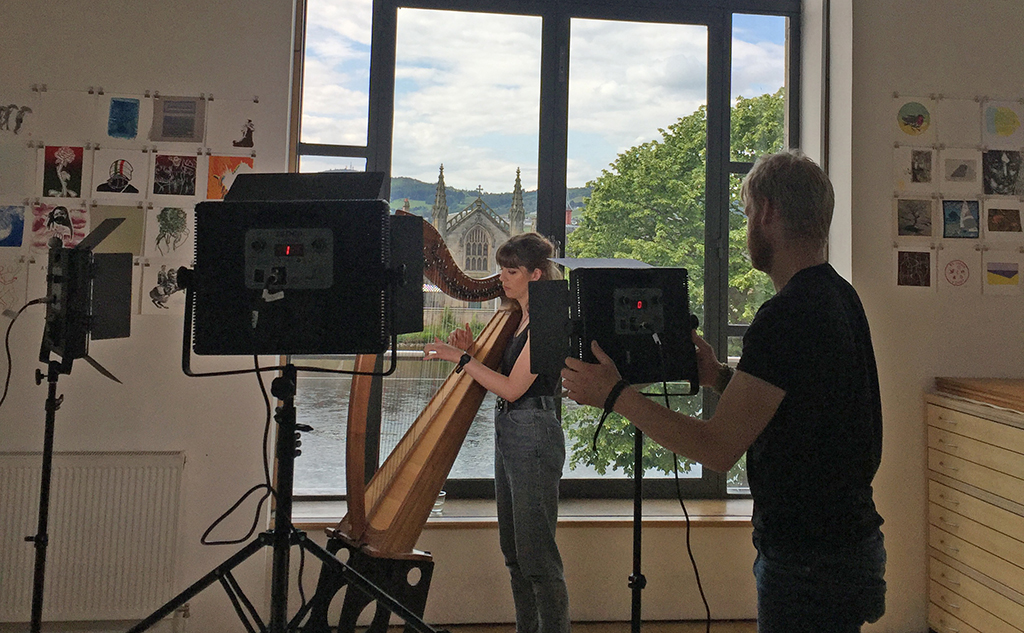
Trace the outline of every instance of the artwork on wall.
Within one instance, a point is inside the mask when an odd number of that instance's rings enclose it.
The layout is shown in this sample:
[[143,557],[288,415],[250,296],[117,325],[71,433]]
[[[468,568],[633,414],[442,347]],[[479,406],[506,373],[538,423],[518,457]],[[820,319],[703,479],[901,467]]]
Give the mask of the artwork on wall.
[[0,249],[0,312],[7,310],[18,310],[26,303],[27,281],[25,260],[23,256],[6,253]]
[[152,191],[153,195],[168,196],[181,196],[194,197],[196,193],[196,185],[198,166],[198,157],[194,155],[162,154],[157,153],[153,158]]
[[24,242],[24,231],[26,208],[24,205],[6,205],[0,204],[0,249],[20,248]]
[[1020,151],[1012,150],[989,150],[982,153],[982,165],[983,192],[988,195],[999,195],[1012,196],[1024,194],[1024,174],[1022,174],[1022,156]]
[[930,193],[936,191],[938,179],[938,161],[936,157],[937,152],[930,148],[900,145],[894,149],[894,167],[895,188],[898,193]]
[[976,244],[968,245],[962,244],[945,245],[937,251],[937,290],[941,293],[961,293],[978,295],[981,290],[981,278],[982,259],[980,247]]
[[115,200],[121,203],[139,201],[143,199],[148,188],[148,181],[150,154],[140,150],[122,149],[101,149],[94,152],[93,157],[92,198]]
[[897,237],[922,238],[930,238],[934,236],[933,225],[935,202],[932,198],[899,198],[894,201],[896,224],[896,233]]
[[77,205],[63,204],[40,203],[32,206],[31,245],[32,250],[39,253],[48,251],[50,238],[55,237],[60,239],[64,247],[72,247],[85,237],[88,219],[86,211],[83,207]]
[[143,267],[142,287],[143,295],[141,310],[141,314],[169,314],[179,316],[184,314],[185,291],[178,283],[177,270],[182,264],[172,260],[160,259],[149,259]]
[[82,198],[85,151],[83,147],[62,145],[63,146],[46,146],[43,153],[43,162],[41,172],[41,195],[45,197],[66,198]]
[[214,152],[222,153],[247,149],[254,150],[259,147],[260,131],[259,103],[257,99],[240,100],[219,98],[208,103],[208,130],[206,145]]
[[980,150],[974,149],[952,148],[943,148],[939,153],[939,166],[938,170],[939,190],[942,195],[948,197],[968,196],[973,197],[982,194],[981,173],[981,164],[982,154]]
[[895,259],[896,285],[902,287],[932,290],[934,289],[932,269],[933,265],[932,258],[933,254],[932,250],[926,247],[902,247],[894,250]]
[[198,144],[202,144],[205,133],[205,118],[206,100],[201,97],[169,97],[161,96],[152,99],[153,112],[149,140],[159,142],[178,142]]
[[2,90],[0,94],[0,142],[25,142],[32,140],[38,136],[39,118],[38,93],[29,91],[12,91]]
[[98,96],[93,93],[83,91],[63,90],[49,90],[39,93],[38,106],[38,123],[40,131],[39,138],[48,144],[83,145],[96,141],[95,122]]
[[980,204],[978,200],[944,200],[942,202],[943,224],[942,237],[959,239],[980,237]]
[[908,97],[895,99],[895,107],[892,120],[895,128],[898,143],[919,146],[931,146],[935,141],[935,130],[932,124],[932,113],[930,109],[932,102],[931,98],[922,98]]
[[6,143],[0,142],[0,197],[7,198],[25,198],[35,189],[38,149],[29,147],[27,143]]
[[1022,263],[1024,263],[1024,257],[1019,250],[1005,250],[992,249],[983,252],[983,293],[994,295],[1019,295],[1020,291]]
[[103,253],[130,253],[136,256],[142,255],[143,247],[145,212],[140,206],[132,206],[96,205],[89,208],[89,226],[96,227],[109,218],[123,218],[123,222],[109,235],[95,247],[94,252]]
[[1018,101],[985,101],[982,105],[982,144],[989,148],[1019,150],[1024,144],[1024,130],[1021,125],[1024,120],[1024,106]]
[[250,156],[226,156],[214,155],[209,157],[209,167],[206,198],[210,200],[222,200],[238,175],[244,173],[251,173],[254,168],[254,158]]
[[173,258],[181,261],[182,265],[190,263],[194,251],[192,229],[194,222],[194,209],[190,207],[178,207],[164,206],[147,210],[146,227],[146,237],[144,255],[149,257]]

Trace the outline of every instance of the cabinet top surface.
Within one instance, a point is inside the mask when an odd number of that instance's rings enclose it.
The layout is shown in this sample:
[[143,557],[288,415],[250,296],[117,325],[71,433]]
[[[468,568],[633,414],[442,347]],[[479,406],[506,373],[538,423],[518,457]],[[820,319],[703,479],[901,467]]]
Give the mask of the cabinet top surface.
[[936,381],[936,392],[957,396],[1003,408],[1024,412],[1024,379],[939,377]]

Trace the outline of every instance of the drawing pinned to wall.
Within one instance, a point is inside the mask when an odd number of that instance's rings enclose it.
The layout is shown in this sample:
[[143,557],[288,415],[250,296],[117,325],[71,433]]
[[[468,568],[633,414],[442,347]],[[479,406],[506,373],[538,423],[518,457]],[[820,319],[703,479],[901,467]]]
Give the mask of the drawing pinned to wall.
[[982,287],[983,293],[987,295],[1018,295],[1021,291],[1021,273],[1024,256],[1017,250],[993,250],[983,252],[983,265],[984,277]]
[[199,97],[161,97],[153,98],[153,118],[148,140],[162,142],[183,142],[200,144],[204,141],[205,129],[205,119],[206,99]]
[[998,198],[986,200],[984,204],[984,237],[989,240],[1018,242],[1024,245],[1024,231],[1022,227],[1021,214],[1022,204],[1019,200]]
[[25,212],[26,208],[22,205],[4,205],[0,204],[0,247],[9,248],[17,248],[23,246],[24,236]]
[[1022,129],[1022,120],[1024,120],[1024,108],[1021,103],[1012,101],[987,101],[982,104],[982,143],[987,147],[995,149],[1018,149],[1024,145],[1024,129]]
[[19,310],[26,302],[27,285],[26,264],[22,256],[0,252],[0,312],[7,310]]
[[141,314],[160,314],[183,315],[185,295],[184,289],[178,285],[177,270],[180,264],[172,261],[156,259],[148,261],[143,268],[143,275],[142,282],[143,294]]
[[139,150],[121,149],[103,149],[93,151],[93,198],[127,201],[143,198],[147,188],[149,154]]
[[48,251],[50,237],[58,237],[65,247],[72,247],[85,237],[88,218],[85,209],[81,207],[58,204],[41,204],[32,205],[31,249],[36,252],[43,252]]
[[144,255],[148,257],[164,257],[179,258],[183,264],[191,263],[194,250],[192,236],[192,231],[194,212],[193,207],[161,207],[148,210],[146,221],[146,239]]
[[215,152],[225,152],[235,148],[254,149],[258,147],[260,127],[259,109],[260,105],[255,99],[242,100],[219,98],[208,103],[207,145]]
[[0,197],[9,198],[23,198],[28,197],[34,193],[36,184],[37,157],[39,150],[27,147],[27,143],[16,143],[12,144],[0,143]]
[[894,151],[895,180],[894,184],[897,192],[927,193],[935,191],[937,185],[936,152],[930,148],[922,148],[906,146],[898,146]]
[[69,198],[82,198],[84,163],[84,147],[66,146],[46,146],[43,155],[42,180],[42,195],[46,197]]
[[902,287],[928,289],[934,289],[932,278],[932,251],[926,248],[915,249],[911,248],[900,248],[894,250],[895,260],[896,285]]
[[959,148],[943,148],[939,153],[939,192],[946,197],[975,196],[982,194],[981,172],[982,154],[980,150]]
[[184,196],[196,196],[196,181],[198,169],[198,157],[193,155],[156,154],[154,158],[152,194],[157,195]]
[[936,141],[946,147],[953,147],[978,148],[981,142],[981,137],[979,123],[981,119],[981,108],[980,99],[966,99],[941,97],[934,101],[932,105],[932,113],[935,121],[942,122],[936,128]]
[[899,98],[895,100],[894,124],[900,144],[911,144],[919,146],[926,146],[934,143],[936,134],[930,107],[933,101],[926,98]]
[[97,227],[105,220],[109,218],[123,218],[123,222],[93,250],[98,253],[123,253],[128,252],[141,257],[143,250],[144,226],[145,214],[143,209],[135,206],[95,205],[89,209],[89,222],[91,227]]
[[152,107],[142,95],[130,94],[99,95],[95,125],[99,145],[106,148],[119,147],[137,149],[147,142],[146,133],[151,127]]
[[46,138],[67,145],[83,145],[101,140],[96,135],[95,124],[98,96],[85,91],[51,89],[39,94],[38,107],[38,121],[40,134],[45,134]]
[[981,273],[982,258],[980,248],[961,244],[945,245],[937,251],[937,290],[942,293],[963,293],[976,295],[981,293]]
[[107,118],[107,136],[111,138],[130,140],[137,138],[139,130],[140,99],[134,98],[125,98],[119,97],[110,99]]
[[933,217],[934,201],[929,198],[902,198],[895,200],[896,234],[900,237],[933,237]]
[[983,190],[985,194],[996,195],[1016,196],[1024,194],[1024,173],[1022,173],[1022,156],[1020,151],[995,150],[983,151],[982,166]]
[[38,93],[26,91],[25,92],[1,91],[0,96],[0,142],[11,141],[29,141],[38,135]]
[[980,238],[980,204],[978,200],[942,200],[943,220],[943,238]]
[[207,199],[214,200],[222,200],[238,175],[244,173],[251,173],[254,168],[254,158],[250,156],[219,156],[215,155],[209,157],[209,171],[207,191]]

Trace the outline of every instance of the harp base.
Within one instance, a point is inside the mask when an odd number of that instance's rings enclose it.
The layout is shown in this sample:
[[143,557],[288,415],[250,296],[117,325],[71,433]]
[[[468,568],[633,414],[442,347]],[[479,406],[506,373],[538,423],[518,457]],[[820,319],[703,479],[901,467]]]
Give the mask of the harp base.
[[[429,553],[419,552],[403,558],[386,558],[372,556],[357,544],[341,535],[331,537],[327,544],[327,551],[334,555],[344,548],[350,553],[346,565],[400,603],[419,618],[423,616],[434,565]],[[376,598],[362,591],[355,591],[345,577],[329,566],[323,566],[314,596],[310,602],[310,616],[304,628],[304,633],[329,633],[332,629],[328,621],[328,609],[336,593],[349,583],[350,587],[346,592],[337,629],[337,633],[351,633],[355,631],[359,616]],[[389,626],[391,612],[381,601],[376,601],[376,607],[372,621],[365,633],[385,633]],[[415,629],[407,621],[404,633],[412,633]]]

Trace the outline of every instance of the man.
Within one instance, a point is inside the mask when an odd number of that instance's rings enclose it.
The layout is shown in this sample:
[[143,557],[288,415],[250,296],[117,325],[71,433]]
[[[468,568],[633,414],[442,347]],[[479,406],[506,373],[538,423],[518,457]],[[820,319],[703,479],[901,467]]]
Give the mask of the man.
[[863,623],[876,621],[884,612],[884,549],[880,517],[873,504],[871,482],[880,462],[882,425],[877,373],[867,320],[856,292],[827,262],[824,253],[835,197],[828,178],[815,163],[793,151],[761,157],[742,184],[752,266],[769,274],[778,294],[761,306],[746,335],[736,372],[719,363],[711,347],[693,332],[701,383],[722,393],[711,420],[696,419],[669,410],[622,384],[615,365],[594,341],[595,365],[568,358],[562,376],[568,396],[579,403],[612,408],[661,445],[724,473],[746,452],[749,485],[754,502],[753,539],[758,552],[754,570],[758,590],[758,632],[859,631]]

